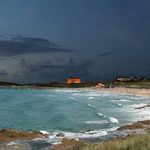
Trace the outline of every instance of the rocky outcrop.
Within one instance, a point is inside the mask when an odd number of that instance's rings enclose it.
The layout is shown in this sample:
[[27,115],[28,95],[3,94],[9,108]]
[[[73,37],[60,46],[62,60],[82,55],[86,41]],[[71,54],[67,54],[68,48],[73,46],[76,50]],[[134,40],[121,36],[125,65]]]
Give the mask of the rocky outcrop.
[[128,125],[122,126],[116,130],[131,130],[142,129],[143,128],[150,129],[150,120],[146,120],[144,121],[139,121]]
[[18,140],[30,140],[38,138],[48,138],[48,135],[44,134],[43,134],[40,132],[30,132],[18,130],[8,129],[2,129],[4,130],[0,130],[0,142],[4,142],[6,143]]

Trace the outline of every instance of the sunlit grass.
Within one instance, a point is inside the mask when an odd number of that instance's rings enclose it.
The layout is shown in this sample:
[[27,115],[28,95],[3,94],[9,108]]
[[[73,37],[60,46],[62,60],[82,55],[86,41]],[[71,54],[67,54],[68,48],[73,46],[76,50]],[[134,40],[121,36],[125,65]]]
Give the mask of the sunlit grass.
[[68,144],[63,145],[63,144],[55,149],[56,150],[150,150],[150,133],[149,135],[145,135],[139,136],[130,137],[122,139],[117,139],[110,141],[96,144],[92,143],[84,142],[68,142]]

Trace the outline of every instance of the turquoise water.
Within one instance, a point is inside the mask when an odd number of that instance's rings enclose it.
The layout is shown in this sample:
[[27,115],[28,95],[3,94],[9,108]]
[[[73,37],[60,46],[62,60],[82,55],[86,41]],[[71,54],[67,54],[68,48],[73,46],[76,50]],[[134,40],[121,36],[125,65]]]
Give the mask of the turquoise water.
[[66,136],[88,136],[88,132],[95,131],[92,135],[95,136],[99,136],[107,133],[107,131],[111,130],[125,124],[138,120],[150,118],[150,112],[148,108],[140,109],[135,109],[136,107],[143,106],[146,104],[149,104],[149,98],[135,96],[123,94],[111,94],[98,91],[94,91],[90,90],[89,91],[73,89],[60,89],[38,90],[34,89],[28,90],[0,89],[0,118],[1,120],[0,125],[0,129],[7,128],[26,130],[46,131],[50,133],[55,132],[59,133],[60,132],[66,133]]

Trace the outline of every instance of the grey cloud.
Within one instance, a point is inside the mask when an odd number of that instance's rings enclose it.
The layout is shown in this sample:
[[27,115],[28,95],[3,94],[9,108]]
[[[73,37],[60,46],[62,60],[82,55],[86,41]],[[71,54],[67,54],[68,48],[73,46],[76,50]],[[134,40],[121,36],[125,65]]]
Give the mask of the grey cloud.
[[23,57],[20,61],[20,67],[23,68],[28,68],[28,66],[26,61]]
[[51,62],[42,62],[44,63],[39,64],[41,63],[32,64],[28,66],[29,71],[32,72],[37,72],[46,70],[57,69],[66,69],[70,67],[71,66],[65,65],[59,65],[51,64]]
[[70,66],[74,66],[75,64],[75,62],[73,61],[75,61],[73,57],[70,57],[68,61],[68,63]]
[[[73,76],[80,76],[81,78],[86,80],[89,76],[91,71],[90,69],[92,68],[93,64],[93,62],[85,60],[79,61],[81,62],[76,62],[76,60],[72,57],[71,56],[65,64],[60,64],[62,63],[55,64],[50,61],[46,61],[34,63],[32,64],[28,64],[25,59],[21,59],[20,61],[20,65],[22,68],[18,74],[20,75],[15,77],[21,80],[19,81],[29,82],[33,81],[37,82],[41,82],[60,81],[65,81],[68,77]],[[33,78],[34,76],[35,78]],[[36,77],[35,76],[36,74]],[[29,81],[30,80],[32,81]]]
[[55,43],[52,42],[47,39],[42,38],[28,37],[19,36],[9,39],[4,39],[0,40],[0,55],[4,57],[9,57],[19,55],[33,53],[41,53],[58,52],[67,52],[67,53],[71,52],[75,52],[75,50],[64,48]]
[[83,9],[82,5],[81,5],[80,1],[75,0],[77,1],[69,0],[65,0],[64,2],[70,6],[70,7],[74,9],[76,13],[81,13]]
[[71,58],[73,57],[69,58],[68,63],[64,64],[65,65],[59,64],[54,64],[50,62],[52,61],[47,61],[39,63],[31,64],[28,66],[28,70],[31,72],[37,72],[45,70],[60,69],[66,70],[68,69],[73,71],[78,72],[78,71],[83,69],[83,70],[87,68],[91,68],[90,67],[92,64],[92,62],[88,61],[81,61],[80,63],[76,64],[75,63],[73,58]]
[[33,8],[28,7],[24,8],[24,13],[29,16],[34,16],[38,14],[38,10],[34,8]]
[[66,64],[65,65],[57,64],[57,65],[52,63],[51,61],[44,61],[31,64],[28,64],[24,58],[20,60],[20,66],[22,69],[23,70],[27,71],[31,73],[32,72],[41,72],[46,70],[57,69],[66,69],[71,67],[70,65]]
[[4,76],[9,75],[5,70],[1,69],[0,70],[0,76]]
[[106,57],[112,55],[112,53],[110,52],[107,52],[99,54],[100,57]]

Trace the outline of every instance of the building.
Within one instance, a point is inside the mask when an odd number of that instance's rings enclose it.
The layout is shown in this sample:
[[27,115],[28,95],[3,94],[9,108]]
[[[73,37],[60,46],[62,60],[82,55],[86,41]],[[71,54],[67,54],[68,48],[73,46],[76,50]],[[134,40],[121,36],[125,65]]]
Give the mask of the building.
[[126,77],[120,76],[116,78],[116,81],[119,82],[132,82],[143,81],[145,79],[142,77]]
[[76,77],[72,77],[67,80],[67,84],[76,83],[81,83],[81,82],[80,78]]

